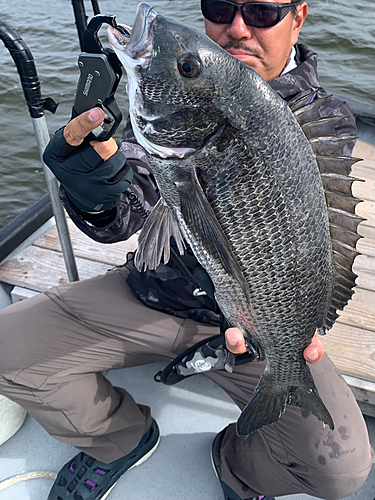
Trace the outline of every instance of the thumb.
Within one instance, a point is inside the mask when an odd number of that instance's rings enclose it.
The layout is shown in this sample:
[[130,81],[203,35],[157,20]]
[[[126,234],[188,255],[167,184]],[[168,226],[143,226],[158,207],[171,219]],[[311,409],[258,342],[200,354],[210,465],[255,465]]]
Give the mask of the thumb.
[[241,330],[235,327],[231,327],[226,330],[225,335],[226,342],[226,346],[228,350],[235,354],[244,354],[247,350],[243,334]]
[[98,107],[92,109],[81,114],[70,121],[64,129],[63,135],[67,143],[72,146],[78,146],[82,143],[84,139],[90,132],[103,123],[105,115],[102,109]]

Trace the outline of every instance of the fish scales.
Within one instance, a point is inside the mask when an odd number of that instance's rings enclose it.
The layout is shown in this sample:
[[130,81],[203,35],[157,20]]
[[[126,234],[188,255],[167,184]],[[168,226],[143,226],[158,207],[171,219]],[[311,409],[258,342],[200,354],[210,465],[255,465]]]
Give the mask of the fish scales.
[[[312,263],[322,262],[326,275],[330,276],[330,264],[331,260],[326,210],[320,176],[316,167],[309,171],[305,166],[303,150],[290,139],[289,148],[282,150],[277,146],[278,131],[271,128],[263,143],[257,147],[263,152],[258,154],[254,147],[250,153],[245,138],[241,142],[236,135],[236,146],[220,144],[220,166],[214,146],[210,153],[213,157],[211,169],[207,169],[205,193],[234,250],[250,287],[252,312],[258,311],[262,318],[261,323],[267,331],[281,327],[286,339],[280,333],[274,336],[266,335],[266,343],[271,341],[273,346],[282,344],[289,337],[288,333],[297,324],[314,326],[310,318],[317,314],[313,309],[309,312],[304,305],[306,300],[317,288],[311,279],[316,271],[316,266],[299,262],[307,258]],[[296,175],[292,175],[285,165],[296,152],[299,157],[296,161]],[[324,248],[316,239],[316,235],[321,233],[320,226],[323,222],[326,228],[323,237],[328,241]],[[262,119],[253,114],[247,128],[255,131]],[[325,290],[320,288],[321,299],[326,300],[328,283]],[[318,296],[315,300],[318,310],[323,310]],[[280,322],[275,325],[274,313],[280,314]],[[238,200],[244,200],[246,208],[239,208]],[[318,256],[311,250],[315,248],[324,255]],[[279,307],[285,302],[289,304],[283,311]],[[301,133],[297,126],[296,131],[296,142]],[[298,288],[294,285],[296,279],[302,282]],[[307,290],[303,286],[303,280],[308,286]],[[301,309],[296,315],[296,307]],[[320,198],[320,204],[314,201]],[[264,136],[264,130],[259,132]],[[268,163],[263,160],[268,157]]]
[[[312,188],[314,181],[319,192],[321,188],[319,177],[308,175],[301,164],[302,171],[294,183],[286,184],[277,180],[274,170],[260,159],[243,154],[244,164],[238,169],[238,160],[242,155],[233,148],[227,147],[230,158],[220,157],[224,168],[218,168],[216,163],[213,169],[207,171],[207,184],[205,192],[221,225],[226,233],[250,288],[251,308],[254,318],[261,317],[259,324],[266,338],[261,338],[261,343],[265,350],[276,349],[295,342],[293,330],[309,329],[311,337],[314,332],[317,311],[321,311],[327,297],[328,282],[325,290],[320,287],[317,292],[316,284],[322,285],[322,279],[313,280],[316,269],[322,261],[323,273],[330,274],[329,270],[331,258],[329,244],[322,251],[322,245],[316,241],[316,235],[320,228],[313,227],[322,223],[322,217],[317,217],[320,212],[325,213],[326,209],[318,204],[312,205],[313,210],[310,214],[301,214],[300,201],[293,214],[293,201],[305,197],[307,188],[316,196]],[[318,296],[314,300],[317,310],[305,308],[305,303],[315,292]],[[284,158],[275,163],[279,163],[278,175],[283,175]],[[238,200],[244,200],[245,208],[239,208]],[[295,280],[300,280],[300,286],[295,287]],[[307,258],[311,263],[307,265],[303,261]],[[306,225],[306,216],[312,222]],[[289,348],[288,353],[294,355],[293,350]],[[302,218],[303,222],[299,228],[298,223]],[[307,335],[306,346],[310,339]],[[280,317],[275,321],[275,314]],[[269,335],[271,331],[278,334]],[[311,251],[315,248],[318,253]],[[311,205],[308,199],[307,206]],[[279,155],[277,148],[275,154]],[[308,287],[303,286],[304,281]],[[287,355],[285,361],[289,362]],[[230,161],[235,156],[236,160]],[[260,336],[259,331],[255,336]]]
[[[127,40],[112,27],[109,31],[109,38],[128,74],[128,89],[131,121],[138,142],[146,149],[162,197],[148,218],[140,235],[136,263],[139,269],[158,265],[162,256],[168,261],[170,233],[178,241],[185,240],[213,281],[216,300],[229,323],[241,329],[250,348],[266,361],[265,371],[252,397],[241,414],[237,426],[238,436],[245,438],[258,429],[277,420],[289,404],[300,406],[333,428],[331,416],[321,400],[302,352],[310,342],[316,329],[324,327],[332,300],[336,275],[330,232],[329,220],[322,180],[312,148],[289,107],[258,74],[223,50],[203,34],[157,14],[149,4],[141,3],[138,8],[131,37]],[[160,235],[160,228],[168,228]]]

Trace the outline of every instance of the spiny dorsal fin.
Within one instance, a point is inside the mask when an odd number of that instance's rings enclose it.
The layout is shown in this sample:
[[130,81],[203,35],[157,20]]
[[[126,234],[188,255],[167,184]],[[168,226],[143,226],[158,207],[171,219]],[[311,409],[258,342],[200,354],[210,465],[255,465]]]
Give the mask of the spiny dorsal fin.
[[331,236],[333,241],[341,241],[345,240],[350,247],[355,248],[356,248],[356,244],[359,239],[363,237],[356,232],[352,232],[340,226],[338,226],[331,222],[330,226]]
[[352,193],[352,185],[357,179],[353,177],[342,174],[335,173],[321,172],[322,181],[325,192],[329,191],[330,192],[334,192],[339,193],[350,196]]
[[342,116],[316,119],[315,120],[306,122],[302,124],[300,123],[305,134],[308,139],[323,136],[336,136],[334,131],[336,124],[344,118],[346,118]]
[[301,112],[301,110],[310,104],[318,103],[320,108],[320,104],[327,99],[333,95],[329,95],[322,97],[324,98],[315,99],[319,89],[314,89],[309,93],[303,96],[298,95],[294,98],[288,101],[288,105],[294,114]]
[[321,116],[319,112],[319,106],[317,106],[318,102],[320,104],[325,101],[327,97],[323,98],[308,104],[298,109],[294,113],[296,118],[299,124],[302,126],[310,122],[315,121],[321,119]]
[[320,136],[313,138],[309,138],[309,141],[315,155],[316,156],[337,156],[335,157],[343,156],[343,150],[345,146],[349,144],[358,138],[354,136],[336,136],[334,137],[330,136],[326,137]]
[[322,173],[334,173],[348,175],[350,174],[352,165],[357,162],[363,159],[345,156],[331,157],[333,156],[316,156],[316,158],[320,172]]
[[295,117],[309,141],[316,158],[321,175],[326,198],[333,252],[334,267],[336,271],[335,284],[323,331],[331,328],[338,317],[337,310],[342,310],[351,298],[354,292],[355,282],[357,276],[352,270],[354,260],[359,254],[356,248],[357,240],[362,237],[358,234],[358,226],[364,219],[355,213],[356,205],[362,201],[352,195],[352,186],[354,182],[359,180],[349,175],[353,164],[361,159],[349,157],[344,154],[344,147],[357,138],[349,135],[337,136],[335,132],[335,128],[338,122],[347,117],[343,116],[337,116],[322,118],[320,112],[320,106],[330,95],[315,100],[317,89],[305,96],[291,100],[288,104]]

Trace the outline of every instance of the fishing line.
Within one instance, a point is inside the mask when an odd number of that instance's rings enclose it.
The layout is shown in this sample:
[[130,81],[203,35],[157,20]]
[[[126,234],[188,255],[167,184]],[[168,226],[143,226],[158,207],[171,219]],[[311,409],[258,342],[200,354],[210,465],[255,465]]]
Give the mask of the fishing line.
[[30,472],[22,474],[16,475],[0,482],[0,492],[13,485],[21,482],[33,479],[48,479],[55,480],[57,477],[57,473],[49,471],[36,471],[34,472]]

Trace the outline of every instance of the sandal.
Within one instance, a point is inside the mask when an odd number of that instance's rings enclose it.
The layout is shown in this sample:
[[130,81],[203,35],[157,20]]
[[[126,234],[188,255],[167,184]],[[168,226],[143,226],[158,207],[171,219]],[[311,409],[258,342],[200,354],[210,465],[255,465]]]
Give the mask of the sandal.
[[153,420],[149,430],[145,434],[136,448],[126,456],[119,459],[108,464],[101,462],[83,452],[79,453],[60,470],[49,494],[48,500],[103,500],[107,497],[121,475],[132,468],[139,465],[148,459],[155,451],[160,441],[160,434],[159,429],[155,420]]

